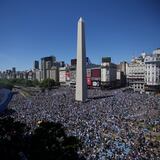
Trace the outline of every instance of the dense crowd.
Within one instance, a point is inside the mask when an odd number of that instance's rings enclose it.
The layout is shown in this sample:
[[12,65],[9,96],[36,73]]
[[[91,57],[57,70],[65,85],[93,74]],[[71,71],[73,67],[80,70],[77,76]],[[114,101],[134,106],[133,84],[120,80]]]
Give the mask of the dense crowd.
[[110,91],[97,89],[88,90],[88,100],[84,103],[74,101],[75,90],[73,88],[61,87],[61,88],[43,92],[35,92],[30,96],[26,97],[20,94],[15,94],[12,99],[8,107],[14,111],[11,116],[18,120],[27,124],[34,130],[37,124],[43,120],[58,122],[62,123],[66,129],[68,135],[71,135],[79,137],[83,143],[83,147],[79,149],[79,153],[85,156],[89,160],[101,160],[110,159],[123,160],[127,159],[132,160],[151,159],[160,159],[160,97],[156,96],[138,93],[121,89],[111,90]]

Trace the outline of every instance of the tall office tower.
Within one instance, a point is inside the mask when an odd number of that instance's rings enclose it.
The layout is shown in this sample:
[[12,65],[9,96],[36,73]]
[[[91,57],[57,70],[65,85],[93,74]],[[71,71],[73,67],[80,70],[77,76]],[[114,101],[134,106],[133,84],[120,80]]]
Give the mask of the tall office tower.
[[76,76],[76,91],[75,100],[79,101],[83,101],[82,102],[86,100],[87,98],[87,92],[86,75],[86,54],[85,41],[85,37],[84,22],[82,18],[80,18],[78,22],[78,26],[77,39],[77,59]]
[[12,72],[16,73],[14,72],[16,72],[16,68],[14,66],[12,69]]
[[35,60],[33,65],[33,69],[39,69],[39,61]]
[[10,78],[15,79],[16,77],[16,68],[14,66],[12,69],[12,77]]
[[52,56],[48,56],[50,57],[45,57],[41,58],[41,79],[44,80],[44,79],[49,78],[49,71],[53,65],[56,60],[56,57]]
[[[71,59],[71,66],[76,66],[77,62],[77,59]],[[88,65],[92,64],[89,58],[90,57],[86,57],[86,65]]]

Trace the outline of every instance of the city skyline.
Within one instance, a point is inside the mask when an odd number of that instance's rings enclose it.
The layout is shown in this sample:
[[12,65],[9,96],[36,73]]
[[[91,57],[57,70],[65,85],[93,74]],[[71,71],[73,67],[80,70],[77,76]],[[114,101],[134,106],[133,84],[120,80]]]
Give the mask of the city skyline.
[[16,1],[0,1],[0,17],[1,21],[0,32],[1,37],[0,38],[0,70],[4,70],[15,66],[19,70],[30,69],[33,65],[33,61],[37,59],[38,60],[42,57],[52,55],[56,56],[58,61],[64,60],[65,62],[69,63],[71,58],[76,58],[76,22],[81,16],[84,18],[86,25],[86,42],[87,48],[86,55],[90,58],[93,63],[100,63],[103,56],[110,56],[115,63],[125,60],[128,61],[134,56],[136,56],[143,51],[151,53],[155,49],[160,47],[160,38],[159,33],[160,23],[158,19],[160,16],[160,12],[158,9],[160,5],[159,0],[148,1],[150,0],[132,1],[128,2],[124,0],[120,2],[116,1],[107,1],[101,0],[100,2],[96,0],[92,1],[85,1],[75,2],[71,0],[67,3],[64,1],[59,2],[57,1],[52,2],[50,1],[22,1],[24,2]]

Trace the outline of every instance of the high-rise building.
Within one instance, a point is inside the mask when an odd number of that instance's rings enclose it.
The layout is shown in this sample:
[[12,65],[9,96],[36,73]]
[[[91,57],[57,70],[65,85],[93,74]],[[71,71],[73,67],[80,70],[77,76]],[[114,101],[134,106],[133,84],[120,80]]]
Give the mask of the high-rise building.
[[71,59],[71,66],[76,66],[77,62],[77,59]]
[[16,68],[14,67],[12,67],[12,73],[10,74],[12,74],[11,78],[14,79],[16,78]]
[[49,78],[54,80],[55,82],[59,82],[59,67],[57,66],[52,66],[50,70],[50,74]]
[[121,62],[119,63],[121,64],[117,64],[117,86],[120,86],[118,87],[122,86],[126,86],[127,85],[126,81],[127,83],[127,77],[126,77],[128,69],[128,63],[125,61]]
[[39,69],[39,61],[35,60],[33,65],[33,69]]
[[12,72],[15,73],[16,72],[16,68],[14,67],[12,67]]
[[39,81],[41,81],[41,70],[39,69],[35,69],[34,71],[34,75],[35,77],[33,78]]
[[111,57],[102,57],[102,63],[111,63]]
[[41,58],[41,79],[43,80],[47,78],[49,78],[49,73],[51,68],[56,60],[56,57],[52,56],[48,57],[45,57]]
[[58,62],[60,63],[60,66],[58,67],[64,67],[65,66],[65,62],[63,61]]
[[[76,66],[77,62],[77,59],[71,59],[71,66]],[[90,65],[91,63],[90,59],[88,58],[90,57],[86,57],[86,65]]]

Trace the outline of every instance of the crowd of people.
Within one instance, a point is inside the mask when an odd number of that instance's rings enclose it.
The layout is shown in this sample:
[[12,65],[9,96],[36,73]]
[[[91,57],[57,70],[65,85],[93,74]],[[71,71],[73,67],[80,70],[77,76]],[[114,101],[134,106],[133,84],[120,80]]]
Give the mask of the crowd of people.
[[83,147],[79,149],[78,153],[84,156],[88,160],[103,160],[108,159],[123,160],[127,159],[132,160],[151,159],[160,159],[160,97],[151,95],[137,93],[130,91],[126,91],[122,89],[108,90],[92,89],[88,90],[88,99],[84,103],[75,101],[75,88],[61,87],[60,88],[43,92],[36,92],[32,93],[32,96],[24,96],[20,94],[15,94],[12,99],[8,107],[8,108],[15,111],[10,115],[15,119],[24,123],[31,127],[31,131],[35,129],[38,123],[42,121],[48,121],[59,122],[63,124],[68,135],[76,136],[83,142]]

